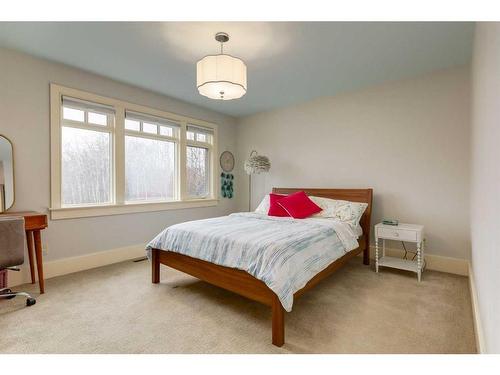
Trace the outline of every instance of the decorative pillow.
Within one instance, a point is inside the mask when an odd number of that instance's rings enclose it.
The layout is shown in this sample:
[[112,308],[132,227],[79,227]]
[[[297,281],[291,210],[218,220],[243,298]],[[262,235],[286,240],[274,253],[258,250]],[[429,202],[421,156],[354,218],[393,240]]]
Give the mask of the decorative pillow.
[[278,203],[281,199],[286,197],[286,195],[285,195],[270,193],[269,196],[269,200],[270,206],[268,212],[268,216],[286,217],[290,216],[286,210],[280,205]]
[[285,197],[278,200],[277,203],[292,217],[297,219],[301,219],[306,218],[312,215],[321,211],[322,209],[316,204],[306,195],[304,191],[300,191],[289,195]]
[[353,227],[357,227],[362,216],[368,205],[367,203],[353,202],[342,200],[336,200],[327,198],[311,196],[310,199],[322,209],[322,211],[313,217],[332,218],[336,218],[351,225]]

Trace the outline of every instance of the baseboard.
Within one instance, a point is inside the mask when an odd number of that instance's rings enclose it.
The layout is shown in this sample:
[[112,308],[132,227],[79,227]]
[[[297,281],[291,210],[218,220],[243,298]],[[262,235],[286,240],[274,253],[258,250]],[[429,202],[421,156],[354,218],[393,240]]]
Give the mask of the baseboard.
[[[469,261],[465,259],[447,257],[430,254],[425,254],[426,269],[455,274],[465,276],[469,276]],[[386,248],[386,255],[391,256],[401,257],[404,255],[404,251],[400,249],[390,248]],[[374,260],[375,254],[375,247],[370,245],[370,258]]]
[[[79,256],[60,259],[44,262],[44,271],[45,279],[107,265],[141,257],[145,255],[145,244],[141,244],[125,247],[112,249]],[[429,254],[425,254],[425,260],[427,269],[433,270],[466,276],[469,275],[469,261],[464,259],[446,257]],[[15,286],[31,282],[29,268],[27,261],[22,267],[20,272],[9,272],[9,286]],[[403,253],[401,249],[386,248],[386,255],[402,257]],[[371,246],[370,257],[374,260],[375,249]]]
[[[44,278],[47,279],[54,277],[103,266],[145,256],[145,244],[112,249],[79,256],[60,259],[44,262]],[[31,281],[28,261],[24,263],[20,272],[9,271],[8,280],[9,286],[14,286],[32,282]]]
[[481,318],[479,310],[478,298],[475,283],[474,275],[471,263],[469,261],[469,284],[471,299],[474,327],[475,336],[477,352],[480,354],[486,354],[486,349],[482,327]]

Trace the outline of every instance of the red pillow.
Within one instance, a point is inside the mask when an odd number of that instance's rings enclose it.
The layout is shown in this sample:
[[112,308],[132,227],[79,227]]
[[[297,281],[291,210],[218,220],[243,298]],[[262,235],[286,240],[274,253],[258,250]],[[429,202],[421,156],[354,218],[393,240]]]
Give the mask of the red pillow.
[[294,193],[280,199],[277,203],[279,205],[292,217],[297,219],[301,219],[306,218],[312,215],[321,211],[322,209],[317,205],[306,195],[304,191],[299,191],[301,192]]
[[270,206],[268,211],[268,215],[271,216],[284,217],[288,217],[289,215],[278,203],[277,205],[277,201],[287,196],[285,195],[270,193],[269,196],[270,202]]

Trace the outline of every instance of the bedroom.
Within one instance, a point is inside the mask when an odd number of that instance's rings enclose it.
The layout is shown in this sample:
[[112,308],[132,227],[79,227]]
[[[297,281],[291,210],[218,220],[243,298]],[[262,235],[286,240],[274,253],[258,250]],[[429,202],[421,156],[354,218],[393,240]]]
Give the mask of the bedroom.
[[495,168],[499,81],[500,23],[462,20],[450,22],[351,22],[327,21],[273,22],[256,18],[253,22],[156,21],[123,17],[122,22],[71,22],[62,15],[59,22],[0,21],[0,157],[1,214],[0,219],[0,287],[25,293],[14,296],[8,289],[0,300],[0,352],[4,354],[208,353],[267,354],[446,354],[499,353],[500,346],[497,256],[491,234],[497,232],[498,174]]

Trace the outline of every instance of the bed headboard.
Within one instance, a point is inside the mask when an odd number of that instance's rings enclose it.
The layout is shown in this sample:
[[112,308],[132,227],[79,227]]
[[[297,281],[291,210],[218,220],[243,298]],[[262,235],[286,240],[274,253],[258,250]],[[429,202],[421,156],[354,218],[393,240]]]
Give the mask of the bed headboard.
[[299,191],[303,191],[308,195],[340,200],[345,200],[350,201],[367,203],[368,205],[360,221],[360,224],[367,239],[368,243],[370,239],[370,222],[372,207],[372,203],[373,189],[370,188],[366,189],[333,189],[311,188],[277,188],[273,188],[273,193],[280,194],[290,194]]

